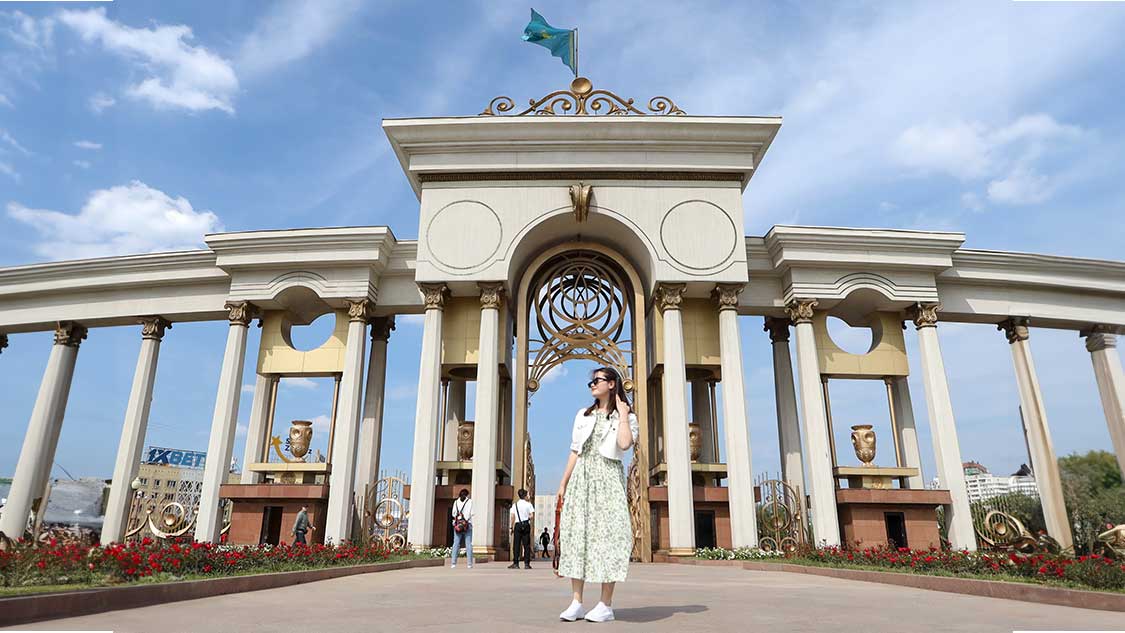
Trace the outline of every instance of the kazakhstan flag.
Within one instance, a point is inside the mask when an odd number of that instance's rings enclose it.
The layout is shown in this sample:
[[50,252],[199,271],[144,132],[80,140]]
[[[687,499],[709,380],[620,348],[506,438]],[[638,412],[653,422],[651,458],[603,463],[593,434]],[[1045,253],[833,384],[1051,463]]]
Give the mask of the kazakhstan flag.
[[549,49],[553,56],[557,57],[577,75],[577,64],[576,35],[575,30],[558,29],[550,26],[542,16],[532,9],[531,14],[531,19],[524,31],[522,38],[525,41],[537,44]]

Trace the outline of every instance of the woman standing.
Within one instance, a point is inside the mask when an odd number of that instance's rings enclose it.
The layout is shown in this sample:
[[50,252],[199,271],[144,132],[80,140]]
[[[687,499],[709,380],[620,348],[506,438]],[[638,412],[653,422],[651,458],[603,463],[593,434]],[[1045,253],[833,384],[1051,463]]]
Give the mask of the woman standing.
[[[557,494],[563,501],[560,523],[560,546],[559,575],[571,578],[573,597],[571,605],[559,615],[562,620],[573,621],[583,617],[590,622],[613,621],[612,598],[616,582],[625,580],[633,544],[631,523],[626,496],[626,480],[622,460],[626,451],[633,446],[640,432],[636,417],[631,411],[618,373],[614,368],[603,367],[594,371],[588,386],[595,403],[577,412],[574,422],[570,456]],[[582,605],[584,584],[588,581],[601,583],[601,601],[587,613]]]

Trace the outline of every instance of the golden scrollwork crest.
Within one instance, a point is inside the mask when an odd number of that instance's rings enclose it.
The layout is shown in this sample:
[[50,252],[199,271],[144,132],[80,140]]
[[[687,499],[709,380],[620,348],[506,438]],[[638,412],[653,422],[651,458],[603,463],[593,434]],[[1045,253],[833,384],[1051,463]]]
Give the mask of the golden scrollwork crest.
[[508,114],[515,109],[515,102],[507,96],[498,96],[491,100],[479,116],[495,116],[504,115],[513,116],[536,115],[543,116],[566,115],[611,115],[615,116],[638,115],[686,115],[669,97],[657,96],[649,100],[646,113],[637,108],[632,98],[625,99],[612,92],[601,89],[594,89],[590,79],[583,77],[578,77],[572,81],[569,89],[554,91],[539,99],[529,99],[529,107],[518,113]]
[[623,289],[628,288],[613,262],[595,251],[572,251],[553,260],[543,267],[533,283],[532,321],[529,334],[528,391],[535,392],[548,372],[570,358],[590,360],[616,368],[622,374],[625,391],[633,391],[632,367],[633,345],[627,320],[628,308]]

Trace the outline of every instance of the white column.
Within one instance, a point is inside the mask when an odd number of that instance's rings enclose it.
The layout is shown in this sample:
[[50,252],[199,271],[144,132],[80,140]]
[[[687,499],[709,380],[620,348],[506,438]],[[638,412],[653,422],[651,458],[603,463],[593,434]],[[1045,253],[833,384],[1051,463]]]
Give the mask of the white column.
[[660,283],[656,289],[656,306],[663,314],[663,331],[664,373],[663,405],[668,497],[670,554],[676,556],[692,556],[695,548],[693,491],[689,441],[688,412],[685,396],[686,388],[686,373],[682,324],[680,305],[687,284]]
[[387,349],[390,333],[395,327],[395,321],[393,316],[375,318],[371,320],[371,346],[367,372],[363,411],[360,433],[355,488],[355,497],[357,501],[357,512],[361,518],[365,509],[364,491],[368,485],[373,485],[379,475],[385,391],[385,383],[387,359]]
[[442,461],[458,461],[458,431],[460,423],[465,420],[466,400],[466,390],[467,386],[465,380],[451,379],[448,384],[446,407],[446,419],[444,423],[444,451],[442,457]]
[[973,526],[951,399],[936,327],[938,303],[918,304],[907,311],[916,326],[918,337],[921,363],[926,395],[928,416],[934,447],[938,481],[950,492],[951,504],[947,509],[948,536],[953,549],[976,550],[976,539]]
[[481,312],[474,421],[475,425],[474,450],[472,473],[472,495],[474,511],[474,551],[488,555],[494,553],[495,499],[497,444],[499,433],[498,415],[499,411],[498,393],[499,387],[498,359],[499,336],[499,308],[502,300],[503,286],[501,282],[489,283],[478,283],[480,290]]
[[704,380],[692,380],[690,384],[692,417],[691,421],[700,426],[701,440],[700,463],[714,463],[718,461],[716,449],[711,432],[711,416],[712,416],[709,384]]
[[1074,544],[1063,496],[1060,473],[1048,425],[1047,415],[1030,348],[1028,318],[1016,317],[1008,320],[997,327],[1004,332],[1010,345],[1027,435],[1029,450],[1048,533],[1066,549]]
[[921,470],[920,450],[907,377],[898,377],[891,379],[890,383],[896,426],[897,441],[902,457],[904,466],[918,469],[918,475],[906,478],[906,482],[909,489],[925,489],[924,480]]
[[1122,365],[1116,347],[1116,337],[1113,333],[1096,328],[1092,332],[1085,333],[1087,349],[1090,353],[1101,400],[1115,454],[1123,477],[1125,477],[1125,378],[1122,371]]
[[240,480],[241,484],[255,484],[263,482],[263,473],[250,470],[249,465],[262,461],[263,450],[268,446],[267,434],[271,431],[266,428],[270,418],[273,392],[278,377],[271,375],[256,374],[254,393],[247,429],[243,460],[243,468]]
[[339,543],[350,540],[353,521],[353,494],[356,470],[356,456],[359,437],[360,418],[364,381],[364,362],[366,347],[366,329],[371,302],[367,299],[347,300],[349,319],[348,336],[345,348],[343,370],[340,382],[337,412],[331,450],[332,460],[332,470],[329,480],[329,496],[326,516],[325,543]]
[[728,494],[733,547],[754,547],[759,543],[753,489],[752,453],[748,433],[748,420],[745,401],[743,366],[737,315],[738,298],[743,288],[742,284],[719,284],[715,290],[719,306],[720,351],[723,392],[723,414],[728,476]]
[[220,487],[227,481],[235,435],[249,322],[255,317],[256,308],[248,302],[227,303],[229,327],[228,335],[214,409],[195,531],[195,541],[219,542],[222,516],[220,509]]
[[766,316],[764,328],[769,334],[772,346],[772,350],[776,411],[782,479],[800,495],[802,504],[807,491],[805,487],[798,413],[789,343],[789,319]]
[[433,457],[436,450],[437,435],[439,431],[439,409],[440,379],[442,355],[442,311],[447,290],[445,284],[420,284],[425,304],[425,316],[421,354],[411,475],[410,520],[408,530],[408,542],[417,550],[431,547],[433,527],[435,464]]
[[68,398],[79,346],[87,334],[86,328],[75,323],[63,322],[56,327],[54,342],[24,439],[8,495],[8,501],[0,518],[0,533],[16,540],[24,535],[28,516],[34,500],[41,497],[51,469]]
[[137,473],[147,427],[161,341],[166,328],[171,329],[171,324],[159,316],[142,319],[142,340],[122,430],[100,539],[102,544],[123,541],[132,493],[131,484]]
[[807,450],[809,475],[807,492],[811,500],[810,507],[815,544],[840,545],[840,534],[832,469],[833,459],[831,454],[825,405],[820,374],[818,352],[812,323],[813,311],[817,304],[816,300],[794,300],[786,308],[794,327],[796,339],[798,371],[800,383],[803,430]]

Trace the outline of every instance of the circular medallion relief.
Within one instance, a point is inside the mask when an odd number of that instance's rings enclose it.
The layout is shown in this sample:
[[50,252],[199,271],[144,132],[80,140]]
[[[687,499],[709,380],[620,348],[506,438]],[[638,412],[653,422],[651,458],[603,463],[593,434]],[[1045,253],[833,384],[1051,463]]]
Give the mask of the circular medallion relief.
[[500,247],[502,235],[501,222],[496,213],[486,205],[473,201],[456,201],[442,208],[431,219],[426,231],[426,240],[432,258],[444,266],[453,269],[470,269],[485,263]]
[[664,248],[673,259],[684,267],[695,269],[708,269],[720,265],[732,255],[737,244],[737,230],[734,223],[721,208],[712,203],[700,200],[692,200],[678,204],[668,211],[661,224],[660,235]]

